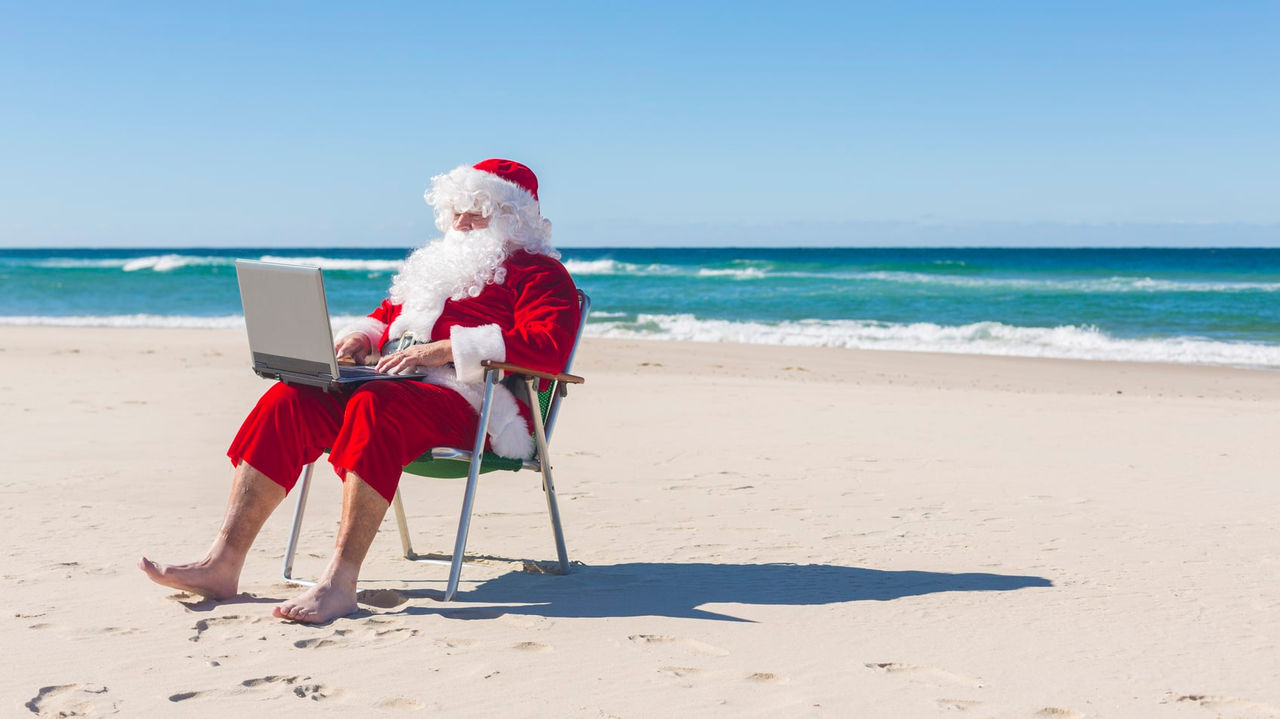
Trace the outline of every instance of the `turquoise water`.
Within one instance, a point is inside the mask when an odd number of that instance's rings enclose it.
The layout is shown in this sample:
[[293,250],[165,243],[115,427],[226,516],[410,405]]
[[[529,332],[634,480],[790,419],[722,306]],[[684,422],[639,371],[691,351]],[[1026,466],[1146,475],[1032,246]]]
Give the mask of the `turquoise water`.
[[[1205,363],[1280,367],[1280,249],[796,249],[571,249],[563,250],[565,264],[595,301],[589,333],[600,336],[1021,355]],[[233,264],[235,258],[274,259],[324,267],[331,312],[340,320],[370,311],[383,296],[407,249],[196,249],[0,250],[0,324],[229,327],[242,325]]]

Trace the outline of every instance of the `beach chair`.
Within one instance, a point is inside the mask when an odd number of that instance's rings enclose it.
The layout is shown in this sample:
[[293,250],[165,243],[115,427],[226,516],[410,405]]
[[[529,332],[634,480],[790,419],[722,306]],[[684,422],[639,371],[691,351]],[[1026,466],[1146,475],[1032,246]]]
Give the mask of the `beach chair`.
[[[462,508],[452,555],[419,555],[413,550],[399,487],[392,501],[404,555],[409,561],[450,564],[450,572],[443,599],[450,602],[458,587],[479,475],[499,470],[508,471],[532,470],[540,473],[557,552],[559,574],[569,573],[569,565],[552,474],[548,446],[568,384],[583,384],[583,378],[568,373],[580,342],[590,308],[590,297],[579,289],[581,319],[565,370],[559,374],[540,372],[508,363],[484,361],[485,387],[476,437],[470,451],[459,448],[433,448],[405,467],[404,472],[422,477],[448,479],[466,477]],[[484,451],[491,400],[499,371],[506,374],[505,382],[532,408],[536,406],[539,410],[531,412],[534,428],[535,456],[527,460],[509,459]],[[313,463],[306,466],[295,490],[297,498],[290,536],[284,557],[282,575],[287,582],[311,586],[314,582],[293,577],[293,564],[314,467]],[[539,390],[537,385],[545,380],[546,388]],[[537,397],[536,405],[530,400]]]

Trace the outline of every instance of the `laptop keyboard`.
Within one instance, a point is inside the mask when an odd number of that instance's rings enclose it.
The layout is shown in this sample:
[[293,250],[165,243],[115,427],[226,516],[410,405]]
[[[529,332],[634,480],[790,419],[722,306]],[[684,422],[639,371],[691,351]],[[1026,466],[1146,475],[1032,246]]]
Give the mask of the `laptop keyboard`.
[[368,366],[339,366],[339,372],[340,376],[346,378],[352,378],[374,376],[379,374],[374,367]]

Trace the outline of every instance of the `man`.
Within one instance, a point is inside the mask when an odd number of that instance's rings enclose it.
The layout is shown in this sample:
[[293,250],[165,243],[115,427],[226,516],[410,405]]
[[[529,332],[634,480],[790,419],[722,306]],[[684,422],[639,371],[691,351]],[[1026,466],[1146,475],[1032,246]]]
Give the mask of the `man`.
[[[557,374],[566,365],[580,316],[575,287],[550,243],[551,224],[541,216],[536,175],[526,166],[509,160],[490,159],[434,177],[425,198],[444,237],[412,253],[391,285],[390,297],[368,316],[340,333],[335,348],[339,356],[363,363],[380,353],[377,369],[392,373],[425,372],[426,379],[370,382],[343,396],[278,383],[265,393],[245,421],[227,453],[235,468],[232,491],[221,529],[206,557],[196,562],[168,565],[142,558],[138,566],[158,584],[217,598],[234,597],[246,554],[264,522],[295,482],[302,468],[330,448],[329,460],[344,483],[342,513],[334,555],[317,585],[272,610],[277,618],[318,624],[356,611],[356,582],[362,562],[396,490],[402,466],[434,446],[470,447],[474,439],[483,389],[482,360],[504,361]],[[488,432],[490,449],[503,456],[527,458],[534,452],[527,408],[500,384],[495,389]],[[396,352],[402,338],[414,343]]]

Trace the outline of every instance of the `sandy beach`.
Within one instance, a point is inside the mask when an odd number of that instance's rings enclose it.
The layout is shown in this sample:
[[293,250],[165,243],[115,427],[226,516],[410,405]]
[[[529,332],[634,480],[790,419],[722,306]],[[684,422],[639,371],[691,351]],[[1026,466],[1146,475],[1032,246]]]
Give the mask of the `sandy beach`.
[[[468,549],[481,563],[466,568],[456,601],[440,602],[447,568],[404,562],[390,514],[369,556],[361,613],[318,627],[271,619],[271,605],[300,591],[279,579],[292,501],[271,518],[250,555],[237,600],[215,603],[154,586],[133,565],[140,555],[181,562],[202,556],[220,522],[231,472],[223,451],[266,383],[250,372],[243,332],[230,330],[4,328],[0,348],[0,428],[8,470],[0,480],[0,536],[4,540],[1,703],[3,716],[375,716],[738,717],[1280,717],[1279,373],[1261,370],[712,344],[587,340],[574,368],[588,383],[571,391],[552,449],[573,574],[551,577],[523,563],[555,558],[536,475],[490,474],[480,488]],[[456,523],[462,483],[408,477],[402,487],[419,551],[448,549]],[[297,571],[318,573],[333,541],[340,486],[326,464],[312,495]]]

